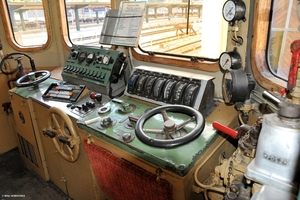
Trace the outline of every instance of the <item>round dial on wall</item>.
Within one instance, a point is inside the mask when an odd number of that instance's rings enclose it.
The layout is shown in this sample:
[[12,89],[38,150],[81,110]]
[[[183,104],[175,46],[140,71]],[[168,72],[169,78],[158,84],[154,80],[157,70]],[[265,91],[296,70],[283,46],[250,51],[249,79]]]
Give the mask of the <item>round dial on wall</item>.
[[223,14],[223,18],[228,22],[233,22],[239,20],[245,20],[246,5],[245,4],[242,0],[227,0],[223,6],[222,12]]
[[242,102],[246,100],[249,91],[248,88],[249,84],[247,75],[246,74],[243,70],[228,70],[224,73],[222,83],[222,90],[223,98],[226,103],[230,103],[232,104],[238,102]]
[[221,69],[224,73],[226,70],[233,69],[240,69],[241,67],[241,58],[240,54],[237,51],[233,50],[235,51],[228,52],[224,52],[220,55],[219,60],[219,65]]

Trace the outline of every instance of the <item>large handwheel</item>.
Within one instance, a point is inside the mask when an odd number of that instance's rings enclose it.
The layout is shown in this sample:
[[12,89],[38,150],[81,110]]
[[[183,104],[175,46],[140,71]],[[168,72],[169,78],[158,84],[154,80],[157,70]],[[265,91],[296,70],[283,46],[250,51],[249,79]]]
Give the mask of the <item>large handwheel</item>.
[[[199,137],[203,130],[205,125],[203,115],[198,111],[194,108],[182,105],[163,105],[165,106],[160,106],[153,109],[147,112],[141,116],[137,122],[135,127],[135,131],[137,138],[141,140],[142,142],[151,146],[163,148],[167,148],[176,147],[187,143],[192,141],[198,137]],[[159,113],[161,113],[163,118],[164,123],[162,129],[143,129],[144,125],[150,118]],[[176,124],[174,120],[170,119],[167,114],[167,111],[181,113],[188,115],[190,118],[180,124]],[[186,132],[184,128],[193,121],[197,121],[194,127],[190,132]],[[164,136],[160,138],[150,137],[147,133],[151,133],[160,134]]]
[[66,113],[59,109],[55,107],[51,107],[48,111],[48,119],[47,117],[48,125],[48,129],[44,130],[44,134],[50,136],[52,139],[54,145],[60,155],[66,160],[70,162],[74,162],[78,159],[80,151],[80,139],[75,129],[71,120],[67,115]]
[[22,87],[35,86],[44,81],[48,78],[50,77],[51,73],[48,71],[44,70],[40,70],[40,71],[31,72],[19,78],[16,82],[16,86],[18,87]]

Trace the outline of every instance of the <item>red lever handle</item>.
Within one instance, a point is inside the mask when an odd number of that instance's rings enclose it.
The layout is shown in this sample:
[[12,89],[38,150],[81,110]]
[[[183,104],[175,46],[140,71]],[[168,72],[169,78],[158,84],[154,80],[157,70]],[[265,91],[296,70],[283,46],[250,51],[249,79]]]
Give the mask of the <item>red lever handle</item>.
[[291,45],[290,47],[292,54],[290,68],[287,85],[287,89],[288,91],[292,91],[294,88],[296,84],[297,77],[297,73],[299,65],[299,61],[300,47],[300,40],[295,40]]
[[212,123],[212,126],[216,129],[227,134],[236,139],[238,138],[238,131],[237,131],[226,126],[220,123],[215,121],[215,122]]

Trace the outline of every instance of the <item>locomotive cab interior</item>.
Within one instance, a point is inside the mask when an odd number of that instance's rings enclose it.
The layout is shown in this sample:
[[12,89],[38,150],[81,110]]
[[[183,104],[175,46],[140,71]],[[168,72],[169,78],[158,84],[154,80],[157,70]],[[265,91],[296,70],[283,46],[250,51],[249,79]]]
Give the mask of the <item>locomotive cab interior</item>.
[[[299,200],[300,134],[299,58],[300,52],[299,27],[299,1],[278,0],[274,1],[227,0],[213,3],[208,0],[182,2],[134,1],[18,1],[7,0],[0,3],[0,19],[3,23],[0,33],[0,77],[4,90],[1,99],[3,108],[0,153],[0,164],[5,165],[1,157],[15,150],[26,168],[67,198],[73,199],[130,200],[134,199],[157,200],[253,200],[276,199]],[[4,185],[0,192],[3,200],[21,197],[31,199],[33,194],[11,186],[4,172]],[[219,13],[213,18],[211,12]]]

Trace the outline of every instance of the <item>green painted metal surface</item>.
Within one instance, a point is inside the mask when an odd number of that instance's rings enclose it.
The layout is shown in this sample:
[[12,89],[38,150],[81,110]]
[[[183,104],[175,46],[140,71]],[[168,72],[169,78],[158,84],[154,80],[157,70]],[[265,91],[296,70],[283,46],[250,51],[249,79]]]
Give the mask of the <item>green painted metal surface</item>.
[[[171,171],[181,176],[186,175],[194,165],[196,161],[200,158],[210,145],[214,142],[218,135],[212,127],[210,123],[206,123],[203,132],[198,138],[193,141],[181,146],[169,149],[153,147],[143,143],[135,136],[134,129],[127,126],[128,120],[129,115],[136,117],[141,116],[146,111],[152,107],[143,103],[135,101],[134,99],[126,98],[118,98],[129,105],[133,105],[137,108],[132,112],[126,113],[120,112],[121,104],[110,101],[105,106],[110,107],[110,111],[103,114],[99,114],[98,111],[95,111],[82,120],[84,121],[89,120],[100,116],[101,118],[110,117],[115,123],[112,127],[104,128],[98,125],[102,122],[97,122],[87,125],[80,122],[78,123],[78,127],[98,137],[147,161],[161,167]],[[163,127],[163,120],[161,115],[157,114],[148,120],[145,124],[144,128],[157,128],[159,129]],[[175,120],[177,124],[186,120],[188,117],[180,113],[168,113],[169,117]],[[129,133],[135,137],[132,141],[127,143],[120,139],[119,132],[124,132]],[[194,123],[191,123],[190,127],[185,128],[189,132],[192,128]],[[154,133],[152,137],[156,137]]]
[[[109,111],[105,113],[98,113],[99,107],[95,109],[84,118],[78,117],[78,127],[116,146],[147,161],[177,174],[181,176],[185,176],[189,172],[196,162],[214,142],[218,136],[218,134],[213,128],[210,123],[206,122],[205,127],[201,135],[193,141],[178,147],[166,149],[153,147],[143,143],[135,136],[134,128],[130,128],[128,125],[128,116],[138,117],[142,116],[147,111],[155,106],[133,98],[124,96],[118,99],[130,105],[123,110],[120,102],[110,101],[104,103],[103,107],[110,107]],[[32,98],[48,107],[57,106],[71,116],[73,113],[66,107],[67,103],[50,101],[45,101],[41,98],[43,94],[52,83],[57,82],[58,81],[50,78],[40,84],[39,88],[34,89],[26,87],[27,88],[18,88],[13,92],[25,98]],[[81,123],[83,122],[100,116],[102,118],[110,117],[115,123],[113,126],[106,128],[100,125],[100,122],[96,122],[88,125]],[[163,120],[161,115],[157,114],[148,120],[145,124],[144,128],[154,128],[161,129],[163,126]],[[174,120],[178,124],[188,119],[188,116],[180,113],[168,113],[168,116]],[[121,138],[119,133],[130,133],[135,138],[130,142],[125,142]],[[185,129],[189,132],[193,127],[194,123],[190,123]],[[154,133],[152,137],[156,137]]]

